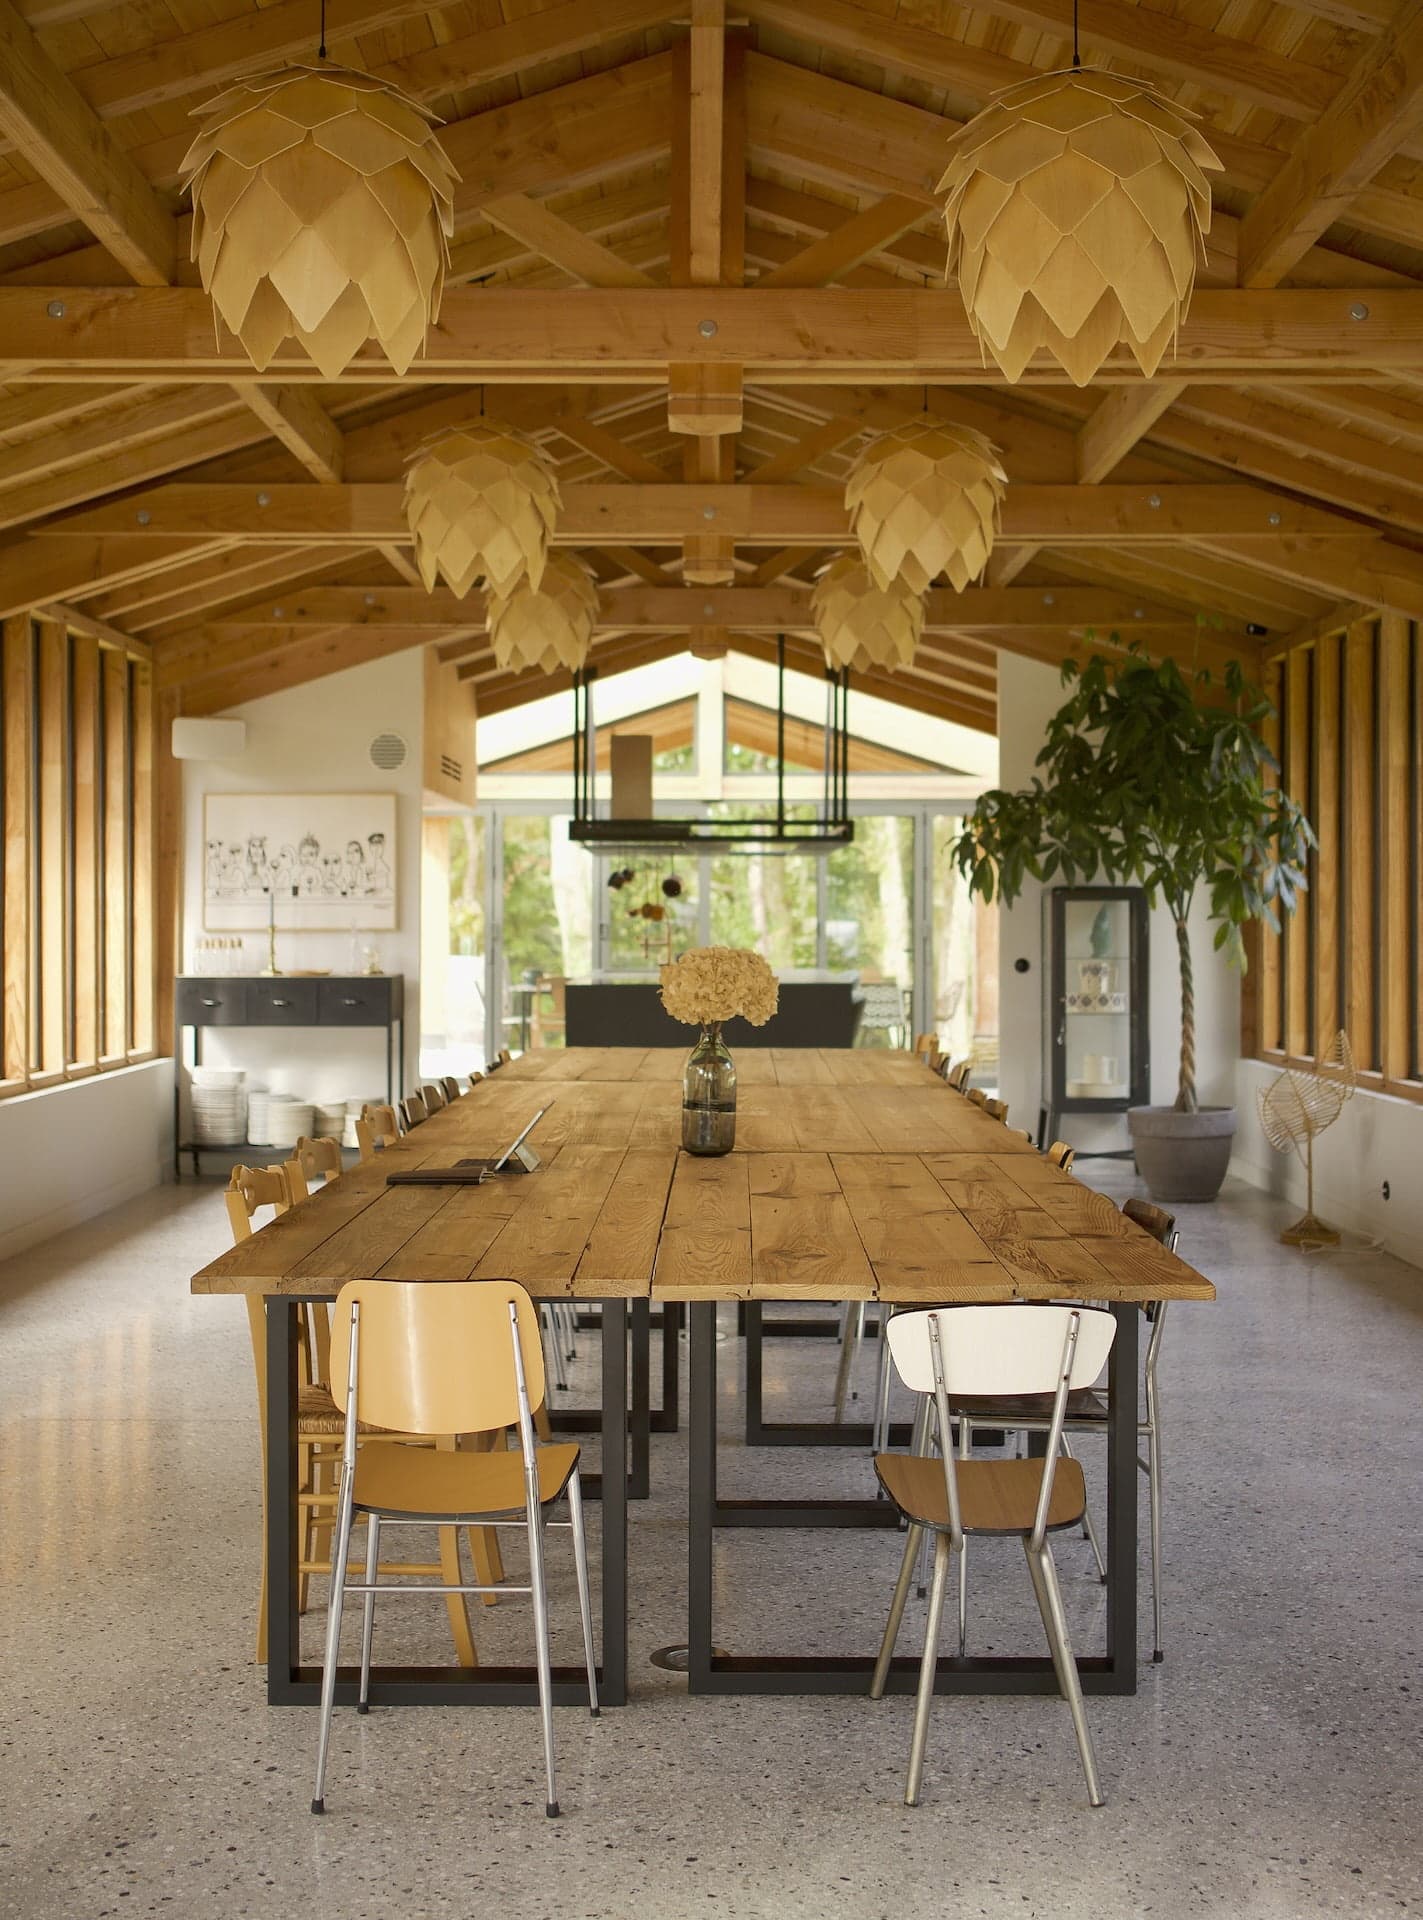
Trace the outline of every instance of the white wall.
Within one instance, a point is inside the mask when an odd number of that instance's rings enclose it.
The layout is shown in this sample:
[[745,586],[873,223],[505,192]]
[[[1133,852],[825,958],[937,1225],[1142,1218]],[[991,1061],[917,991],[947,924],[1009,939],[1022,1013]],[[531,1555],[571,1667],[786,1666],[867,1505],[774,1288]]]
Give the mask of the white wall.
[[[418,1059],[423,671],[422,650],[413,650],[230,709],[247,723],[247,745],[240,757],[223,763],[186,761],[183,780],[184,850],[182,948],[185,969],[194,971],[202,925],[203,795],[208,792],[396,792],[397,924],[395,931],[358,934],[355,942],[377,946],[385,973],[404,973],[406,1086],[413,1084]],[[304,1097],[331,1100],[362,1096],[384,1098],[384,1031],[208,1029],[204,1036],[204,1062],[247,1068],[250,1081]],[[276,953],[279,969],[326,968],[338,974],[352,971],[351,934],[279,931]],[[369,759],[369,745],[377,733],[399,732],[410,750],[404,766],[394,774],[380,771]],[[245,935],[244,971],[259,973],[266,963],[266,934]]]
[[[1011,1123],[1036,1129],[1042,1094],[1043,889],[1030,881],[1013,907],[1002,912],[1000,920],[1000,1094],[1009,1104]],[[1235,1098],[1235,1072],[1239,1051],[1239,978],[1212,949],[1213,931],[1198,900],[1191,924],[1196,993],[1198,1095],[1202,1104],[1230,1104]],[[1030,784],[1049,718],[1065,697],[1057,668],[999,651],[999,785],[1010,790]],[[1150,920],[1150,1038],[1152,1103],[1168,1104],[1175,1099],[1179,1056],[1179,976],[1175,931],[1170,915],[1159,906]],[[1100,1121],[1071,1114],[1058,1131],[1081,1150],[1126,1146],[1125,1121],[1115,1115]],[[1024,957],[1030,964],[1026,973],[1015,972],[1014,963]]]
[[[1337,1228],[1380,1238],[1388,1250],[1416,1266],[1423,1266],[1423,1182],[1416,1176],[1423,1150],[1423,1110],[1410,1101],[1358,1091],[1315,1148],[1315,1212]],[[1294,1154],[1277,1154],[1265,1138],[1258,1119],[1257,1092],[1275,1080],[1279,1069],[1267,1063],[1243,1059],[1237,1066],[1237,1101],[1241,1113],[1231,1172],[1305,1209],[1305,1172]],[[1390,1185],[1390,1200],[1383,1201],[1381,1189],[1385,1181]]]
[[157,1184],[172,1169],[172,1061],[165,1059],[106,1073],[0,1102],[0,1161],[6,1172],[0,1187],[0,1259],[11,1256]]

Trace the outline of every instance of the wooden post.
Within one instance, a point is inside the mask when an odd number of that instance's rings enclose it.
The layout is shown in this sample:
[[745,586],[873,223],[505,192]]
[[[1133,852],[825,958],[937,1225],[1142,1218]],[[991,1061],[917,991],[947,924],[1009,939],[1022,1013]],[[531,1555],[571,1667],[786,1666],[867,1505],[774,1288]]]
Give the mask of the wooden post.
[[32,893],[31,804],[32,763],[30,730],[33,696],[32,622],[28,614],[16,614],[3,624],[3,689],[3,821],[4,843],[3,898],[3,1086],[12,1091],[27,1084],[30,1061],[30,969]]

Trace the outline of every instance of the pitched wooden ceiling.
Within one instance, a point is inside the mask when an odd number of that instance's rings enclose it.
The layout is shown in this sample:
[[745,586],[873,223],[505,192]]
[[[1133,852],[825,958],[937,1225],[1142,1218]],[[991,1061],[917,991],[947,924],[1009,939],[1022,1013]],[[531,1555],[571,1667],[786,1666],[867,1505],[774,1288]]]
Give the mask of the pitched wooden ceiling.
[[328,6],[330,57],[383,75],[436,108],[460,173],[451,289],[428,353],[401,381],[371,352],[334,386],[293,353],[259,378],[214,327],[188,255],[189,218],[175,187],[192,109],[233,77],[313,54],[316,1],[0,1],[0,612],[61,603],[150,652],[169,704],[200,714],[410,646],[436,642],[495,713],[562,684],[496,669],[478,603],[418,588],[399,506],[403,462],[428,432],[487,405],[547,444],[565,485],[560,540],[581,550],[604,590],[595,661],[604,673],[696,646],[768,654],[785,630],[794,662],[818,670],[807,587],[846,532],[839,485],[864,437],[926,406],[989,432],[1012,481],[1000,541],[984,587],[931,596],[927,638],[912,671],[858,680],[885,697],[981,728],[995,727],[997,648],[1057,661],[1089,626],[1135,632],[1154,651],[1252,662],[1263,640],[1368,604],[1423,615],[1423,0],[1081,1],[1083,58],[1156,81],[1199,114],[1223,162],[1207,259],[1177,357],[1147,382],[1126,362],[1080,392],[1045,365],[1011,388],[981,358],[943,273],[935,189],[947,135],[1001,86],[1069,59],[1071,0],[996,0],[970,8],[929,0],[490,0],[440,8],[359,0]]

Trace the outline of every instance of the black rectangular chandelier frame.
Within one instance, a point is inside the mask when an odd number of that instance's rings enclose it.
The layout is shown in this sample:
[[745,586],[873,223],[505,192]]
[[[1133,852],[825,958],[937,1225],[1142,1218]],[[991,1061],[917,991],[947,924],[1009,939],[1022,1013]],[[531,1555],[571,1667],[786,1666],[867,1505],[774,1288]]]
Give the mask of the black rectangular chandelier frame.
[[817,816],[809,819],[788,817],[785,795],[785,637],[777,637],[776,790],[774,813],[726,821],[698,818],[609,819],[596,816],[596,738],[592,693],[597,669],[585,668],[573,676],[574,708],[573,750],[574,804],[569,837],[592,848],[613,851],[661,851],[705,847],[743,853],[828,850],[853,842],[854,830],[848,807],[848,717],[849,669],[826,670],[827,696],[822,802]]

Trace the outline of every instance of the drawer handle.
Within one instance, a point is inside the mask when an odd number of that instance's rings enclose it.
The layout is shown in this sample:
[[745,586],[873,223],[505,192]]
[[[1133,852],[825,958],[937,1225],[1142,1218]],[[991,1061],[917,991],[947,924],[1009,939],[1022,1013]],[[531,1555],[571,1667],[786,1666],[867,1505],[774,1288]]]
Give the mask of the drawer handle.
[[211,1008],[216,1007],[222,1004],[221,999],[204,997],[201,1003],[206,1007]]
[[361,1003],[359,999],[347,997],[343,999],[342,1003],[345,1007],[352,1008],[359,1006]]
[[273,1007],[280,1008],[285,1008],[292,1004],[290,1001],[284,998],[274,996],[270,1003]]

